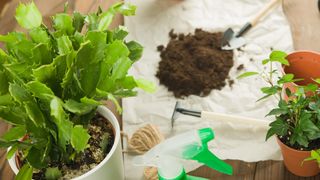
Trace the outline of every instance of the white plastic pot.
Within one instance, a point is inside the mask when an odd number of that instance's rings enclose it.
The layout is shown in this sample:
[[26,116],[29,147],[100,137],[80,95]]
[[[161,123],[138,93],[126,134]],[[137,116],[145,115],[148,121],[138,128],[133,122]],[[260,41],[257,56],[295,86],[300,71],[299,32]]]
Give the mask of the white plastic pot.
[[[124,178],[124,169],[122,151],[121,144],[120,131],[120,127],[118,121],[113,113],[107,108],[103,106],[99,106],[97,110],[97,112],[103,116],[110,121],[110,122],[113,126],[115,131],[115,140],[113,145],[110,151],[103,161],[95,167],[88,172],[80,176],[73,179],[74,180],[99,180],[103,179],[114,180],[123,180]],[[19,171],[16,165],[15,155],[12,158],[8,160],[11,168],[14,172],[16,175]]]

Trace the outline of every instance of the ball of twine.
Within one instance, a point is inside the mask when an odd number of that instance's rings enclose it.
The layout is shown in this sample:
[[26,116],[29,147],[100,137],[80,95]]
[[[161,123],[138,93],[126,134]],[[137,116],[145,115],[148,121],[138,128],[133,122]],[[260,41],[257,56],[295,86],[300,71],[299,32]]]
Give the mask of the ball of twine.
[[[130,153],[143,154],[145,153],[155,146],[160,143],[165,139],[163,135],[156,126],[151,124],[147,124],[146,126],[140,128],[135,132],[133,134],[131,138],[129,138],[127,134],[123,133],[122,133],[127,140],[128,144],[128,152]],[[158,179],[158,175],[157,168],[153,167],[146,167],[144,170],[144,178],[147,180],[156,180]]]

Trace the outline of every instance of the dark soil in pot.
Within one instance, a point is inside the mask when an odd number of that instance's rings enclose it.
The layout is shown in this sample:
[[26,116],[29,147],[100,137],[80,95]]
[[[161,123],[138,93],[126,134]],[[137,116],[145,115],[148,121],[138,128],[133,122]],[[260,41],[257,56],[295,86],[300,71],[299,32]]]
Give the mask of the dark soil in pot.
[[[114,129],[111,123],[106,119],[102,116],[97,113],[96,114],[89,124],[88,131],[91,137],[88,142],[90,147],[85,150],[81,155],[76,157],[74,162],[67,164],[55,163],[57,164],[50,164],[49,167],[58,167],[64,177],[59,178],[68,180],[82,175],[89,171],[99,164],[106,156],[110,151],[114,143],[115,135]],[[33,180],[45,180],[45,170],[39,170],[39,172],[33,174]]]
[[169,91],[173,92],[174,96],[179,98],[191,95],[206,96],[210,93],[212,89],[222,89],[226,84],[230,70],[233,65],[233,51],[229,50],[221,50],[220,46],[220,42],[222,38],[222,33],[211,33],[197,28],[193,34],[175,34],[172,29],[169,34],[171,40],[165,48],[163,45],[158,46],[157,50],[161,52],[160,56],[162,60],[160,61],[158,71],[156,75],[159,79],[161,84],[165,85]]
[[291,145],[289,141],[290,141],[290,137],[288,136],[278,136],[279,140],[283,143],[289,147],[290,147],[297,150],[305,151],[309,151],[313,150],[318,149],[320,148],[320,138],[318,139],[313,140],[310,142],[308,147],[305,147],[297,144],[297,143],[293,145]]

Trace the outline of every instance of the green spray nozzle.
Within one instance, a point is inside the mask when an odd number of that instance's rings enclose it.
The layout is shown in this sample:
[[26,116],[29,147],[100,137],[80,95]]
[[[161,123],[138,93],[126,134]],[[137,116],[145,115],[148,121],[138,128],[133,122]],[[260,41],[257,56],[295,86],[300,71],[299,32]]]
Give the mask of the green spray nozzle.
[[208,142],[214,139],[214,131],[210,128],[202,128],[204,129],[195,130],[184,133],[178,135],[168,139],[154,147],[145,154],[141,156],[134,158],[134,164],[142,166],[154,166],[158,168],[159,179],[172,180],[178,180],[185,179],[189,180],[194,179],[204,179],[199,177],[188,176],[185,174],[181,159],[194,160],[211,168],[225,174],[231,175],[233,171],[231,166],[220,159],[211,152],[208,148]]

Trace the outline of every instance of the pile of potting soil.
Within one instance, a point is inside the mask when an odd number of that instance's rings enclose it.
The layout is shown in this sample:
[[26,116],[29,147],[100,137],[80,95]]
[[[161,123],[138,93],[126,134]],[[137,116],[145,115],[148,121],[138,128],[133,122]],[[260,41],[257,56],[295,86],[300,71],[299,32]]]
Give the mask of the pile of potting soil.
[[161,62],[160,60],[158,71],[156,75],[159,79],[161,84],[165,85],[168,89],[168,90],[173,92],[175,97],[179,98],[191,95],[206,96],[210,93],[212,89],[222,89],[226,84],[226,79],[228,79],[228,75],[230,70],[233,65],[233,51],[220,50],[220,42],[222,37],[222,33],[212,33],[204,31],[200,29],[196,29],[194,34],[175,34],[172,29],[169,34],[170,40],[166,48],[162,45],[158,46],[158,49],[161,53]]

